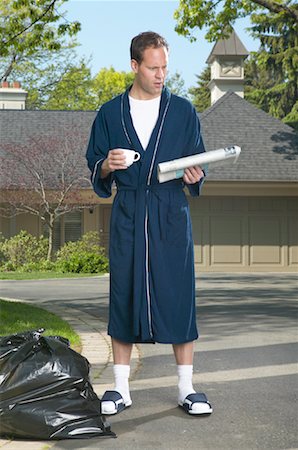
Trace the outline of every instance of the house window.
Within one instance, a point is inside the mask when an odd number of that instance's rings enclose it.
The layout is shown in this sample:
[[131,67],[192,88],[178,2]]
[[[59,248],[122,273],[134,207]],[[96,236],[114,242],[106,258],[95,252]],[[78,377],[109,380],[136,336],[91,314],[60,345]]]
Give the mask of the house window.
[[71,241],[76,241],[80,239],[82,235],[82,212],[80,211],[75,211],[73,212],[68,214],[64,216],[64,243]]
[[[82,235],[82,211],[74,211],[59,217],[56,221],[54,227],[54,235],[53,248],[55,252],[62,246],[66,243],[70,241],[76,241],[80,239]],[[48,236],[48,232],[46,228],[43,235]]]
[[55,222],[54,227],[54,231],[53,246],[53,250],[56,251],[61,247],[61,217]]

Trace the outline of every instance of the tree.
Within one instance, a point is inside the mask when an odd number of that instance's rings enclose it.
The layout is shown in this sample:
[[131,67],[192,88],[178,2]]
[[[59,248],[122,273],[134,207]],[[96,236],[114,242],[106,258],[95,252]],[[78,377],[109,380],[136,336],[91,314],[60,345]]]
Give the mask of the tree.
[[290,116],[292,109],[295,111],[295,104],[297,104],[297,99],[295,102],[295,95],[291,94],[290,84],[284,82],[284,77],[279,76],[273,72],[270,68],[262,67],[258,62],[258,53],[253,53],[244,65],[245,75],[245,83],[244,87],[245,99],[257,107],[269,113],[273,116],[281,119],[290,125],[295,125],[295,113],[292,118],[293,120],[288,120]]
[[33,56],[25,61],[18,64],[13,71],[10,76],[14,80],[20,81],[22,86],[28,93],[26,101],[26,109],[45,109],[47,103],[51,95],[54,91],[57,85],[68,73],[81,65],[81,62],[77,63],[76,60],[77,56],[73,47],[68,46],[55,52],[38,52]]
[[252,15],[252,32],[254,36],[259,38],[261,42],[261,46],[258,52],[254,53],[251,60],[251,69],[257,67],[259,74],[257,78],[255,69],[251,80],[251,86],[257,88],[253,91],[248,93],[248,98],[257,103],[261,108],[275,117],[281,119],[290,124],[294,124],[298,122],[297,110],[298,94],[298,42],[297,23],[294,19],[283,17],[283,14],[267,14],[261,13]]
[[132,84],[134,79],[134,74],[131,72],[126,72],[124,71],[118,72],[112,67],[108,68],[110,69],[105,68],[101,69],[94,79],[93,84],[93,91],[97,98],[97,107],[99,107],[104,103],[110,100],[116,96],[120,94]]
[[62,110],[95,110],[97,106],[97,100],[94,93],[93,84],[94,83],[92,78],[90,69],[85,61],[81,59],[79,66],[72,66],[53,87],[41,108],[42,109],[53,110],[51,109]]
[[82,189],[90,187],[89,176],[86,172],[86,166],[82,150],[86,147],[87,134],[71,126],[61,126],[57,125],[54,135],[32,135],[22,144],[2,144],[0,158],[1,197],[0,202],[2,215],[9,217],[23,213],[29,213],[39,217],[48,228],[49,238],[48,259],[52,257],[53,245],[54,224],[59,217],[72,211],[81,209],[92,204],[92,199],[83,197]]
[[2,36],[0,43],[0,63],[1,65],[0,80],[6,80],[18,65],[28,60],[37,53],[42,51],[49,52],[54,52],[60,50],[65,44],[64,37],[69,36],[73,37],[80,29],[80,25],[77,21],[73,22],[64,21],[60,23],[62,17],[57,8],[68,0],[12,0],[0,0],[0,36]]
[[186,84],[185,83],[180,73],[176,71],[173,75],[169,75],[166,80],[165,84],[173,94],[174,94],[187,98],[188,96],[187,92],[184,86]]
[[296,101],[291,111],[283,120],[283,122],[290,126],[298,131],[298,101]]
[[27,109],[37,109],[41,108],[56,84],[73,65],[75,57],[73,48],[77,45],[74,37],[80,28],[80,23],[66,21],[58,10],[59,6],[69,0],[57,0],[53,1],[45,0],[34,1],[30,0],[0,0],[0,40],[0,80],[12,79],[20,81],[22,85],[28,92]]
[[207,28],[206,38],[210,41],[214,41],[221,37],[227,37],[232,30],[232,26],[237,19],[250,15],[254,12],[259,11],[265,11],[266,14],[270,12],[281,17],[286,21],[297,23],[298,19],[298,6],[294,0],[220,0],[216,1],[194,0],[180,0],[179,6],[173,15],[177,22],[175,29],[178,33],[187,37],[192,41],[196,39],[191,30],[198,28],[200,29]]
[[259,51],[251,55],[250,63],[246,66],[246,98],[265,111],[293,126],[298,122],[297,112],[298,56],[298,35],[297,31],[298,17],[298,6],[293,0],[282,0],[278,1],[266,0],[256,0],[252,1],[240,0],[227,0],[216,2],[205,2],[201,0],[180,0],[180,8],[174,13],[178,22],[175,30],[195,41],[195,37],[191,34],[191,30],[197,27],[201,28],[206,25],[208,30],[206,37],[210,40],[227,37],[231,31],[231,26],[237,18],[250,15],[252,24],[250,31],[252,35],[260,40],[261,45]]
[[190,98],[193,104],[198,112],[202,112],[210,106],[211,102],[211,94],[208,85],[210,81],[210,73],[211,75],[210,67],[206,67],[200,75],[196,75],[197,79],[197,86],[189,88],[189,92]]

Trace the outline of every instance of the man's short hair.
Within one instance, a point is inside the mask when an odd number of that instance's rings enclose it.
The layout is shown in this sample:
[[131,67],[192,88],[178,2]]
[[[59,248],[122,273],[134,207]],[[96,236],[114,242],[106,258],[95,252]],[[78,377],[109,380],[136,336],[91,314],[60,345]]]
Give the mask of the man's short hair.
[[144,51],[148,48],[158,48],[165,47],[168,51],[169,46],[167,42],[163,37],[156,33],[151,31],[146,31],[148,32],[143,32],[139,34],[132,39],[130,49],[130,53],[131,59],[135,60],[139,63],[141,63],[143,59],[143,55]]

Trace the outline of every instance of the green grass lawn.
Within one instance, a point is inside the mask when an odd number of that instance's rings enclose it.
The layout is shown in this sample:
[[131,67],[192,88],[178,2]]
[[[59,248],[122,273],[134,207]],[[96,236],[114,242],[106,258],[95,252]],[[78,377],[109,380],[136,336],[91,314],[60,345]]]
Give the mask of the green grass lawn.
[[72,273],[46,272],[0,272],[0,280],[19,280],[40,279],[63,278],[68,278],[89,277],[100,276],[103,274],[98,274]]
[[81,343],[79,335],[74,331],[68,323],[56,315],[38,307],[33,306],[20,302],[1,300],[0,298],[0,335],[4,336],[25,331],[34,330],[41,328],[45,329],[44,335],[58,335],[69,339],[72,348],[77,351],[81,351]]

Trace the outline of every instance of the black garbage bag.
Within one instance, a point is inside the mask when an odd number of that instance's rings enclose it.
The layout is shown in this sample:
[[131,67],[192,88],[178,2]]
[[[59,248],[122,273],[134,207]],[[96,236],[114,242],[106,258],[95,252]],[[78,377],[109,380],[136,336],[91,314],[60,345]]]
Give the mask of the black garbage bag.
[[89,363],[87,359],[70,348],[66,339],[58,336],[46,337],[42,335],[43,329],[36,331],[22,333],[4,337],[0,337],[0,435],[20,438],[43,439],[52,439],[87,438],[103,436],[116,437],[109,425],[101,414],[100,401],[95,393],[89,380]]

